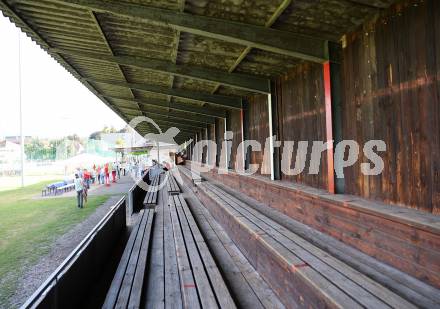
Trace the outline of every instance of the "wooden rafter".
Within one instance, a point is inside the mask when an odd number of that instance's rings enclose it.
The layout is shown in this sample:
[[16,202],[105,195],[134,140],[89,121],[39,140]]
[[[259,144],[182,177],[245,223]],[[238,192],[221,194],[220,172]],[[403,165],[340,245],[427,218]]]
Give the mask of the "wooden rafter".
[[268,79],[247,74],[231,73],[201,67],[184,65],[178,65],[171,62],[155,59],[127,56],[113,56],[79,50],[63,49],[56,48],[51,51],[66,55],[95,60],[103,61],[116,64],[141,68],[163,73],[190,78],[203,81],[217,82],[234,88],[266,94],[270,92],[269,81]]
[[[288,7],[291,4],[292,0],[284,0],[279,6],[269,19],[265,24],[265,28],[270,28],[277,19]],[[246,47],[239,56],[234,63],[228,70],[229,73],[232,73],[238,66],[246,57],[252,49],[252,46],[246,46]],[[218,83],[214,88],[211,93],[215,93],[218,89],[222,83]],[[266,93],[270,93],[270,85],[268,85],[269,91]]]
[[121,100],[129,102],[135,102],[142,106],[147,106],[158,107],[169,108],[173,110],[185,112],[195,114],[213,117],[222,118],[226,117],[226,110],[214,109],[205,106],[201,107],[194,106],[187,104],[175,102],[170,106],[168,100],[152,99],[138,99],[140,98],[132,99],[123,97],[109,96],[103,96],[108,99],[112,99]]
[[[172,52],[171,60],[174,65],[176,64],[179,47],[180,39],[180,30],[176,30],[174,45],[175,46]],[[185,0],[180,0],[179,3],[179,10],[181,13],[184,9],[185,4]],[[170,80],[170,87],[174,89],[174,85],[175,75],[171,75]],[[170,96],[167,97],[169,103],[170,102],[172,101],[172,97]]]
[[179,12],[142,5],[123,3],[111,2],[100,0],[54,0],[63,4],[98,12],[107,13],[126,17],[132,20],[148,20],[167,25],[177,30],[247,46],[294,57],[305,60],[322,63],[328,59],[327,41],[283,31],[237,22]]
[[178,114],[180,113],[173,113],[165,111],[149,110],[143,109],[139,110],[135,108],[131,107],[121,107],[122,110],[130,111],[134,112],[143,113],[147,113],[161,117],[172,118],[175,123],[178,119],[180,123],[192,125],[199,127],[203,127],[207,124],[216,122],[213,118],[206,117],[208,118],[202,117],[204,118]]
[[235,109],[241,109],[242,103],[242,99],[238,97],[208,94],[204,93],[181,89],[171,89],[167,87],[146,84],[134,83],[128,83],[117,81],[96,79],[90,78],[82,78],[85,80],[94,83],[99,83],[144,91],[158,94],[169,95],[176,97],[193,100],[198,102],[214,104],[224,108]]

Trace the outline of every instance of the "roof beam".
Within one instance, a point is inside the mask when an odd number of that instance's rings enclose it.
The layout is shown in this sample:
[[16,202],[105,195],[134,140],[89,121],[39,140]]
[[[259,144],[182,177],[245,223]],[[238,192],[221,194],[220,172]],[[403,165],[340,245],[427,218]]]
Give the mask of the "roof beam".
[[91,78],[83,78],[83,80],[94,83],[98,83],[111,85],[155,93],[160,94],[169,95],[175,97],[193,100],[199,102],[212,104],[220,106],[224,108],[235,109],[241,109],[242,105],[242,99],[238,97],[208,94],[204,93],[181,89],[172,89],[165,87],[161,86],[144,84],[136,83],[129,83],[117,81],[95,79]]
[[260,93],[270,93],[270,81],[267,79],[250,75],[231,73],[200,67],[175,64],[171,62],[161,60],[127,56],[112,56],[76,50],[62,49],[53,49],[52,51],[65,55],[81,57],[95,60],[104,61],[121,65],[136,67],[150,70],[158,72],[171,74],[177,76],[185,77],[204,81],[215,82],[235,88]]
[[[264,27],[269,28],[270,28],[280,15],[288,8],[291,3],[292,0],[284,0],[278,7],[265,24]],[[250,52],[253,48],[251,46],[247,46],[242,52],[231,67],[228,70],[229,73],[232,73],[246,57]],[[211,93],[215,93],[218,89],[222,83],[218,83],[214,88]],[[269,90],[268,94],[269,92],[270,94],[270,88]]]
[[[176,30],[176,33],[173,42],[175,47],[173,48],[171,56],[171,60],[173,64],[176,64],[178,54],[179,50],[180,38],[181,34],[179,30]],[[185,0],[179,0],[178,3],[179,10],[181,13],[184,9],[185,5]],[[175,75],[171,75],[170,78],[170,88],[174,88],[175,79]],[[167,98],[168,102],[170,102],[174,100],[171,96],[167,96]]]
[[91,10],[102,13],[109,13],[126,17],[133,20],[148,20],[168,25],[178,30],[225,41],[261,49],[267,51],[286,55],[310,61],[322,63],[328,59],[327,41],[283,31],[238,22],[228,21],[221,19],[156,8],[148,6],[99,0],[55,0],[64,4]]
[[[187,128],[177,125],[176,124],[169,121],[167,121],[155,120],[156,124],[160,126],[160,128],[163,133],[165,132],[172,127],[175,127],[179,129],[181,135],[182,134],[192,134],[198,130],[198,129],[191,128]],[[150,125],[151,128],[158,133],[156,128],[153,127],[155,126]]]
[[141,109],[141,112],[150,114],[155,115],[166,116],[164,117],[172,118],[174,122],[178,121],[184,123],[190,124],[194,126],[203,127],[207,125],[207,124],[211,124],[215,123],[215,119],[210,117],[203,117],[195,116],[184,114],[179,114],[175,112],[164,112],[155,110]]
[[220,118],[226,118],[226,111],[218,109],[215,109],[207,107],[201,107],[193,106],[189,104],[174,102],[171,103],[166,100],[154,99],[140,99],[138,98],[134,99],[119,97],[111,96],[107,96],[103,95],[108,99],[122,100],[124,101],[137,103],[143,106],[153,106],[171,109],[177,111],[185,112],[190,113],[213,117]]
[[379,9],[385,9],[389,7],[391,5],[393,1],[388,0],[347,0],[350,2],[356,4],[362,5],[370,8]]
[[[102,27],[99,21],[96,16],[96,14],[92,11],[89,12],[93,21],[96,25],[98,31],[109,52],[110,52],[111,56],[115,56],[115,55],[111,46],[107,38],[105,33],[103,32]],[[121,74],[121,75],[124,79],[124,80],[128,81],[126,76],[121,66],[122,65],[117,64],[117,67]],[[135,98],[135,96],[132,90],[130,88],[130,93],[133,98]]]
[[[175,119],[170,119],[165,116],[152,115],[148,113],[143,113],[143,116],[147,117],[154,121],[159,127],[162,131],[166,131],[169,127],[173,126],[186,131],[195,132],[202,129],[206,128],[206,126],[196,126],[180,123],[182,122],[176,123]],[[143,128],[150,125],[146,122],[144,126],[138,125],[137,128]],[[135,116],[135,115],[128,112],[127,114]],[[157,131],[157,130],[153,125],[154,130]]]
[[155,115],[158,116],[173,119],[174,123],[178,122],[196,127],[202,128],[206,126],[208,124],[212,124],[216,121],[209,118],[193,117],[189,117],[186,115],[180,115],[173,113],[157,111],[145,110],[140,110],[136,108],[130,107],[119,107],[120,109],[140,113],[147,113],[153,116]]

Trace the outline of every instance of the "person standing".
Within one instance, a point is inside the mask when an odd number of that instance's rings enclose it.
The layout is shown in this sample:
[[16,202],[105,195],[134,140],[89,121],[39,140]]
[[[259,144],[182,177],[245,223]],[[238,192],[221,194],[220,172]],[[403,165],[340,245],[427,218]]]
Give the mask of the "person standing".
[[117,168],[115,164],[113,163],[109,163],[109,169],[111,170],[112,180],[113,183],[116,183],[116,168]]
[[90,187],[91,176],[90,172],[86,169],[83,170],[83,175],[84,185],[85,189],[89,189]]
[[97,183],[100,184],[101,184],[101,167],[99,166],[98,165],[96,171]]
[[78,208],[83,208],[83,194],[84,186],[82,178],[79,177],[79,174],[75,174],[75,178],[74,182],[75,186],[75,190],[77,194],[77,202]]
[[117,161],[115,165],[116,165],[116,169],[118,181],[120,178],[120,173],[121,173],[120,169],[121,167],[119,161]]
[[105,182],[106,186],[110,186],[109,179],[110,168],[108,163],[106,163],[105,166]]
[[104,166],[101,166],[100,169],[100,184],[104,184],[105,182],[105,170]]
[[127,163],[124,161],[121,162],[121,167],[123,174],[123,176],[126,176],[126,173]]

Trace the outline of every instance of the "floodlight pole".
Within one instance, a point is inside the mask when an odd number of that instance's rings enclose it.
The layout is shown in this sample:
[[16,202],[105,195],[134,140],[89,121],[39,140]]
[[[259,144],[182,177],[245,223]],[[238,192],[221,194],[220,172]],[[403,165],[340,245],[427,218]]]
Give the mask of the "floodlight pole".
[[19,114],[20,122],[20,133],[21,165],[21,187],[24,187],[24,145],[23,126],[22,105],[22,93],[21,72],[21,52],[20,33],[20,29],[18,32],[18,71],[19,93]]

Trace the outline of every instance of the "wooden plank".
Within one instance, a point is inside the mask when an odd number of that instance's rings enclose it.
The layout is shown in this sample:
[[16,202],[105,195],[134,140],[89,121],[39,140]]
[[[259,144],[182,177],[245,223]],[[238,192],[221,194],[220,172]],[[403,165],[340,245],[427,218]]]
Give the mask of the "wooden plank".
[[279,212],[242,194],[229,190],[225,186],[220,186],[221,188],[240,200],[252,206],[251,207],[279,223],[284,227],[305,239],[334,257],[350,266],[399,295],[413,303],[423,307],[430,308],[436,307],[440,302],[440,298],[435,288],[423,283],[418,280],[395,269],[355,249],[340,242],[334,238],[328,236],[297,221],[291,219]]
[[129,301],[134,277],[136,272],[136,269],[140,254],[141,248],[143,242],[144,234],[150,213],[149,211],[143,213],[144,214],[142,218],[134,245],[127,265],[121,287],[115,307],[121,308],[126,307]]
[[[254,269],[241,270],[239,266],[250,265],[238,249],[227,236],[225,232],[220,227],[209,213],[201,204],[194,206],[197,202],[195,197],[190,197],[190,207],[211,251],[216,258],[224,276],[238,306],[245,308],[264,308],[258,294],[253,290],[251,284],[246,280],[247,274],[256,273]],[[227,250],[228,246],[234,247],[236,251]],[[243,260],[233,260],[237,256],[241,256]],[[265,283],[260,277],[260,282]],[[277,308],[282,308],[282,304],[281,306]],[[272,303],[275,304],[274,300]]]
[[168,193],[173,195],[178,194],[180,193],[180,189],[175,178],[171,172],[167,172],[168,177],[167,186]]
[[[212,185],[208,187],[216,193],[223,202],[228,204],[235,209],[268,234],[267,236],[260,236],[270,242],[270,246],[276,247],[278,252],[278,250],[283,251],[285,256],[290,256],[296,264],[294,265],[304,264],[308,265],[317,271],[331,282],[344,290],[347,294],[351,296],[359,302],[368,307],[377,308],[388,308],[382,301],[379,301],[371,294],[362,289],[361,286],[354,285],[343,275],[336,270],[330,268],[305,250],[295,244],[279,233],[275,229],[276,223],[268,219],[271,224],[266,224],[257,218],[244,208],[243,210],[243,204]],[[336,290],[326,289],[332,296],[341,301],[349,301],[341,293]],[[399,297],[401,306],[411,308],[412,306]],[[286,249],[295,254],[294,258]],[[311,273],[315,278],[318,274]],[[272,241],[277,239],[278,244]]]
[[[237,188],[240,192],[251,196],[260,202],[280,211],[290,217],[338,239],[349,245],[390,265],[425,282],[435,286],[439,285],[438,275],[433,270],[437,265],[438,259],[433,258],[440,243],[440,239],[438,235],[437,220],[435,216],[425,214],[423,223],[415,210],[404,209],[375,202],[367,203],[375,206],[370,209],[363,208],[358,201],[366,202],[368,201],[351,196],[338,196],[326,194],[320,190],[313,190],[309,187],[295,185],[285,182],[271,183],[263,178],[257,176],[249,177],[230,172],[227,177],[213,173],[203,175],[203,177],[218,180],[233,188]],[[335,230],[334,226],[328,223],[329,219],[345,222],[345,227]],[[394,248],[408,251],[405,255],[396,254]],[[405,213],[405,219],[395,216],[400,212]],[[420,264],[420,252],[425,256]],[[373,211],[374,207],[378,207],[378,211]],[[414,213],[413,218],[408,213]]]
[[164,308],[165,304],[165,297],[164,256],[164,205],[166,205],[166,200],[159,199],[159,203],[156,209],[151,250],[151,256],[149,264],[148,277],[147,284],[144,285],[144,292],[145,296],[144,303],[144,308]]
[[173,230],[175,242],[175,246],[177,254],[177,258],[179,270],[180,284],[181,282],[182,299],[184,308],[200,308],[201,306],[198,294],[196,285],[193,274],[191,270],[191,266],[185,244],[179,220],[177,215],[175,201],[173,196],[169,196],[169,203],[172,221]]
[[112,281],[111,285],[106,297],[103,307],[108,308],[112,308],[115,306],[121,286],[125,273],[133,248],[136,239],[138,234],[140,225],[145,214],[144,210],[140,210],[139,220],[132,231],[128,240],[125,248],[114,277]]
[[217,299],[218,302],[221,308],[236,308],[235,304],[225,283],[213,258],[198,227],[191,213],[185,200],[182,195],[178,196],[184,214],[179,213],[183,221],[183,215],[185,216],[193,236],[201,257]]
[[[308,264],[318,270],[322,274],[341,288],[347,293],[366,306],[375,308],[384,307],[385,303],[392,307],[407,308],[416,308],[412,304],[367,277],[361,273],[332,257],[320,249],[311,244],[297,235],[289,231],[244,203],[237,200],[238,199],[226,197],[231,204],[242,209],[240,212],[265,231],[275,239],[291,250]],[[366,294],[357,295],[360,287],[370,292]],[[380,298],[381,302],[375,302],[376,297]],[[332,268],[329,273],[326,268]]]
[[[173,227],[172,225],[170,209],[168,204],[164,204],[164,252],[165,274],[165,308],[182,308],[182,292],[180,288],[181,284],[179,274],[179,270],[177,262],[177,254],[175,245],[175,241],[173,233]],[[168,197],[165,191],[166,190],[162,190],[162,196],[163,200],[168,200]]]
[[[223,246],[223,250],[226,250],[233,262],[236,266],[238,271],[241,273],[250,289],[249,292],[243,292],[239,293],[239,298],[246,298],[246,301],[251,302],[252,308],[258,308],[262,306],[265,308],[284,308],[284,306],[266,283],[256,271],[249,263],[241,252],[209,213],[205,209],[203,219],[213,230],[216,236]],[[234,286],[231,290],[237,289]],[[252,299],[256,298],[257,302]],[[234,278],[234,282],[238,279]]]
[[240,246],[240,249],[251,263],[268,283],[280,298],[283,303],[288,307],[306,306],[306,304],[318,307],[327,306],[331,307],[330,303],[325,303],[322,298],[317,298],[316,293],[311,293],[311,286],[303,284],[297,272],[291,272],[290,264],[285,259],[280,259],[278,255],[274,254],[275,250],[268,250],[270,247],[258,246],[257,238],[261,238],[261,231],[253,231],[240,224],[242,217],[239,218],[232,215],[227,208],[219,207],[220,205],[210,198],[205,199],[211,193],[203,182],[199,187],[198,193],[203,202],[219,223],[230,231],[230,235],[236,244]]
[[155,187],[157,188],[158,184],[159,184],[160,176],[156,176],[152,181],[150,186],[147,192],[143,202],[144,206],[149,208],[154,207],[157,205],[158,196],[158,192],[152,188]]
[[140,249],[139,260],[138,258],[136,270],[133,281],[132,288],[130,294],[130,299],[128,304],[128,308],[139,308],[141,304],[142,290],[144,283],[146,267],[147,263],[147,259],[150,247],[150,243],[152,228],[153,226],[154,210],[149,209],[148,212],[148,221],[147,221],[141,248]]
[[192,234],[187,221],[183,213],[182,208],[182,202],[179,195],[173,196],[175,208],[170,210],[175,212],[179,219],[182,233],[191,265],[192,270],[199,296],[201,305],[206,308],[214,308],[218,307],[217,301],[215,296],[213,292],[213,288],[210,282],[206,273],[204,265],[202,262],[199,251],[197,249],[194,238]]

